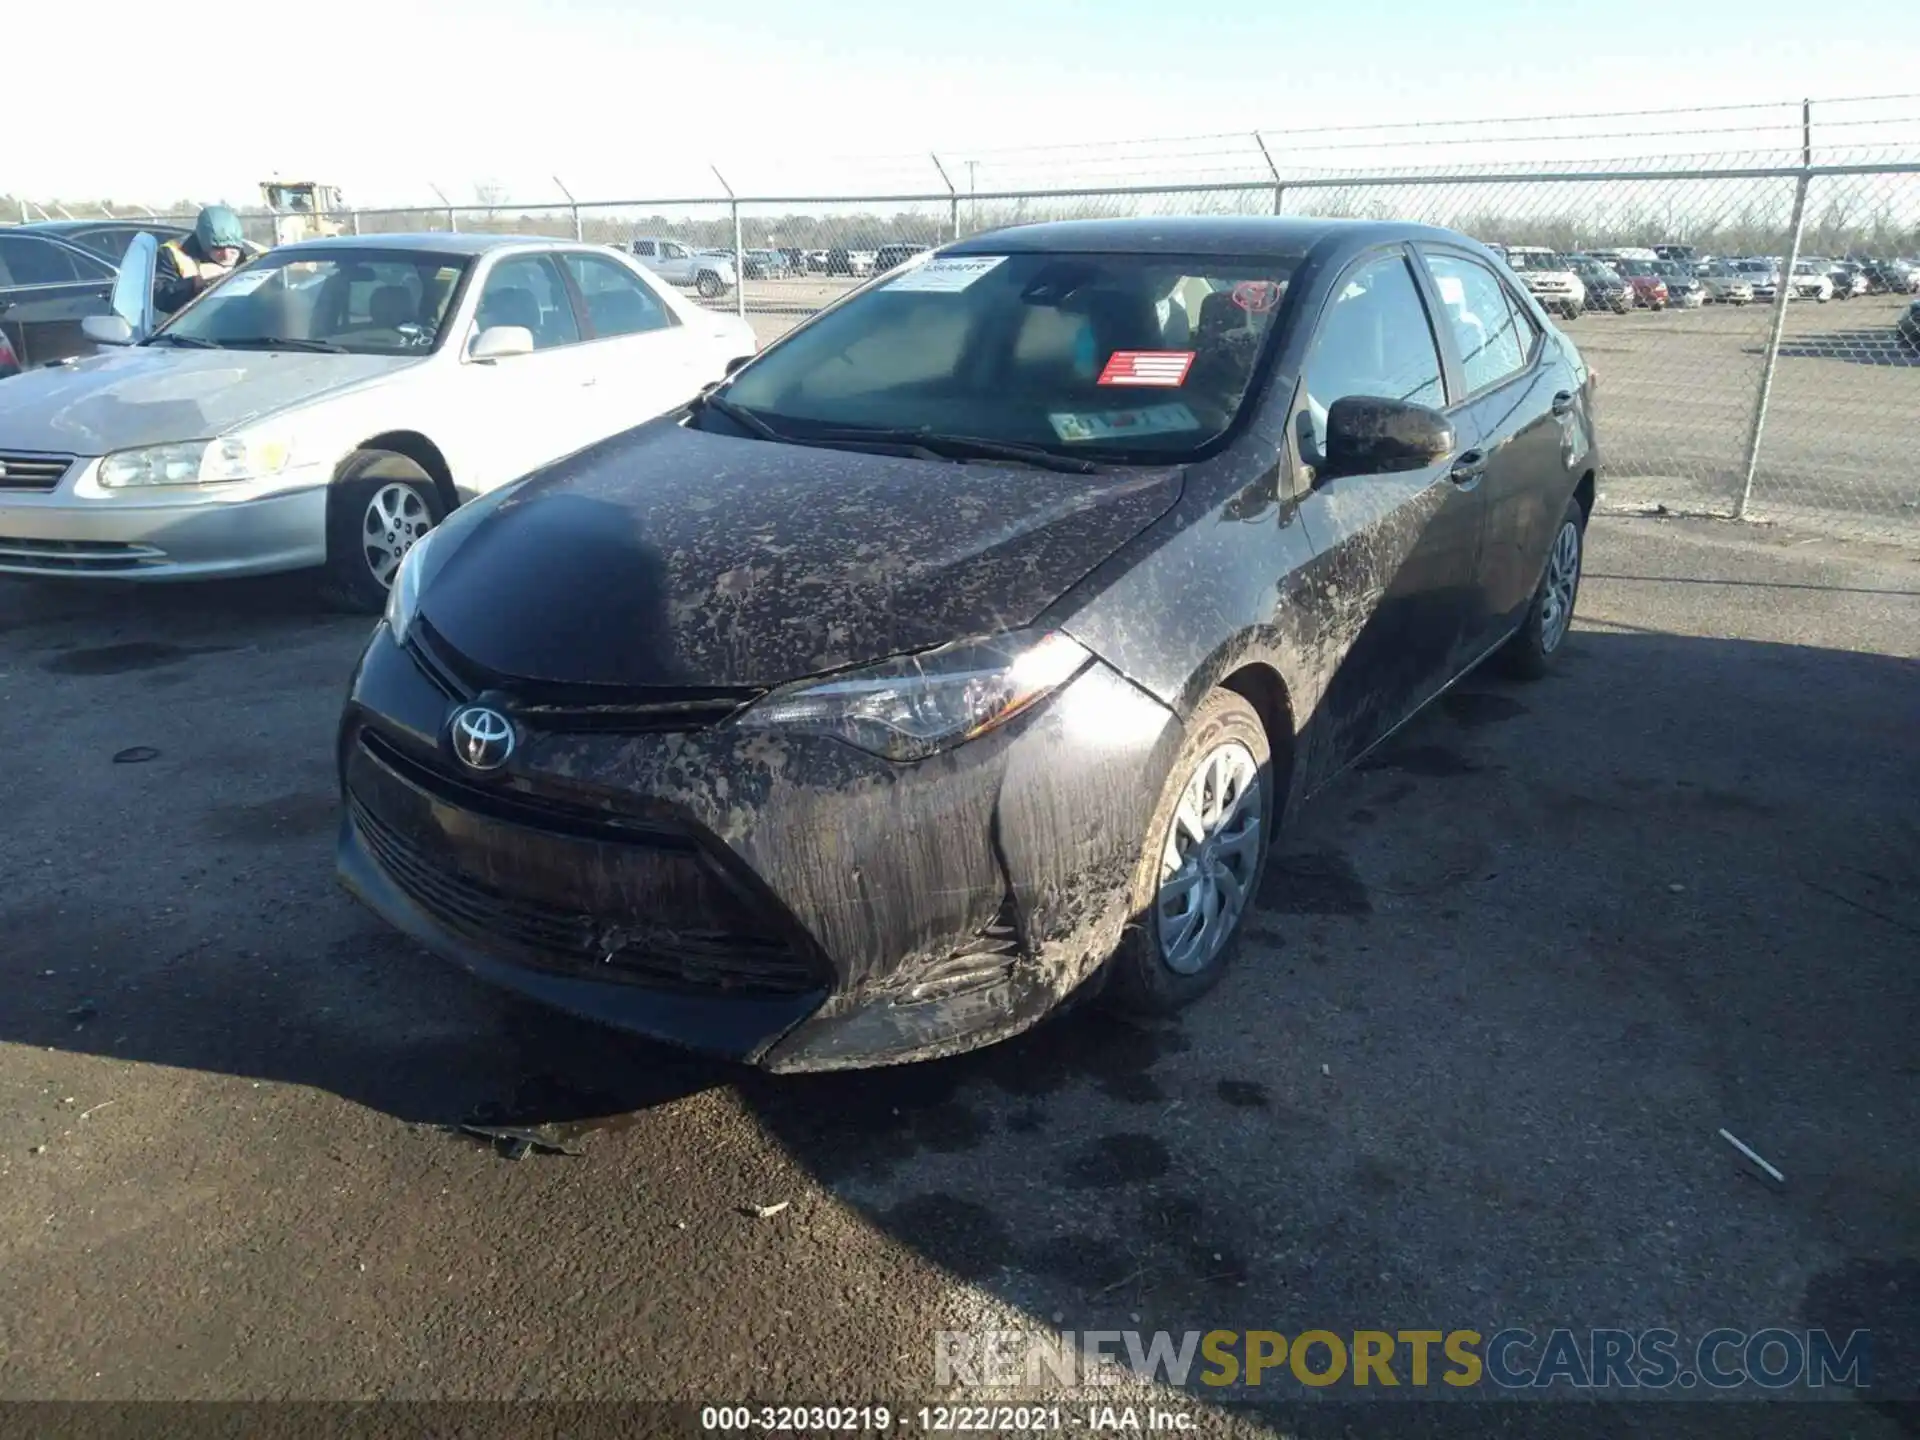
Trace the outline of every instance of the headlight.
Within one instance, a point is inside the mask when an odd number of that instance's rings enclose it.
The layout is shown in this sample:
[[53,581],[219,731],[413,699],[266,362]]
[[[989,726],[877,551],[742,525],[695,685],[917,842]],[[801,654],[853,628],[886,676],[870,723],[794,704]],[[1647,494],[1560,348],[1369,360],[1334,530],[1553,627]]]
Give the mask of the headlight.
[[423,569],[426,553],[443,531],[438,526],[419,538],[405,554],[391,584],[384,619],[396,643],[403,644],[417,609],[423,581]]
[[895,761],[916,761],[999,727],[1063,685],[1090,662],[1090,652],[1060,632],[1015,632],[984,639],[965,641],[824,680],[805,682],[773,693],[743,713],[735,724],[756,729],[793,731],[835,738],[869,753]]
[[285,469],[290,459],[290,449],[284,440],[234,435],[216,440],[177,443],[116,452],[103,459],[98,473],[99,483],[106,488],[232,483],[273,475]]

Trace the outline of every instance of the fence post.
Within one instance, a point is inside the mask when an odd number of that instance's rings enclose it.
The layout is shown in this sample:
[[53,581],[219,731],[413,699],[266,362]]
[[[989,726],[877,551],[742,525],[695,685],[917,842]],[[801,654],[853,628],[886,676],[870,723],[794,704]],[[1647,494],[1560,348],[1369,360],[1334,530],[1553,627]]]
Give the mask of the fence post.
[[1763,433],[1792,286],[1794,268],[1799,256],[1803,234],[1806,203],[1811,176],[1804,167],[1796,181],[1789,246],[1778,281],[1769,337],[1765,349],[1760,383],[1750,430],[1742,490],[1734,511],[1734,519],[1745,519],[1758,467]]
[[950,219],[953,241],[960,239],[959,225],[959,206],[958,193],[937,153],[930,152],[930,158],[949,192],[950,202]]
[[358,209],[351,209],[349,213],[350,232],[356,236],[361,234],[361,226],[360,213]]
[[1282,213],[1282,201],[1284,189],[1280,174],[1262,134],[1257,130],[1252,134],[1274,181],[1273,215],[1277,216]]
[[710,168],[725,191],[729,202],[732,223],[735,282],[735,313],[743,321],[747,315],[745,291],[746,272],[741,219],[738,200],[733,189],[715,165],[710,163]]
[[551,177],[569,203],[572,221],[573,238],[577,242],[584,242],[583,222],[578,202],[561,180],[556,176]]

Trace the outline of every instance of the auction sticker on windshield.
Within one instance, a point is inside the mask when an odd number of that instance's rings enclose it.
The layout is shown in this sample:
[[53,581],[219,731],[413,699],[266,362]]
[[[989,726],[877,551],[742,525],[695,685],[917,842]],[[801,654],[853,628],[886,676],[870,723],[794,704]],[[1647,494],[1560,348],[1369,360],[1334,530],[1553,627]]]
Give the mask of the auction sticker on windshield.
[[955,293],[964,290],[1005,261],[1005,256],[955,257],[932,260],[912,268],[883,287],[894,292]]
[[1142,386],[1176,388],[1182,385],[1195,357],[1194,351],[1117,351],[1112,354],[1097,381],[1101,386]]
[[1170,403],[1136,409],[1089,413],[1052,413],[1047,417],[1059,438],[1065,442],[1122,441],[1139,436],[1190,431],[1201,428],[1198,420],[1184,404]]
[[224,294],[231,296],[249,294],[259,289],[279,272],[273,268],[250,271],[243,271],[230,276],[222,288]]

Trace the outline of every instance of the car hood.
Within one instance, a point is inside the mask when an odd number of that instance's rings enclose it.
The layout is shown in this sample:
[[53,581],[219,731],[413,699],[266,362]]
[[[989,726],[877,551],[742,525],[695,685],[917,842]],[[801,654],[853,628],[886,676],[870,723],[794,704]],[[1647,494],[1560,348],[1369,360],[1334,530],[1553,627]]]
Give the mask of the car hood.
[[1124,470],[1088,475],[787,445],[706,434],[665,418],[581,452],[523,481],[465,529],[451,554],[433,557],[418,611],[439,642],[484,675],[510,680],[631,687],[763,686],[1030,624],[1052,601],[1170,508],[1182,489],[1180,469]]
[[272,413],[419,363],[415,358],[244,350],[182,350],[158,345],[117,349],[71,364],[27,371],[0,386],[0,447],[94,456],[137,446],[213,437]]

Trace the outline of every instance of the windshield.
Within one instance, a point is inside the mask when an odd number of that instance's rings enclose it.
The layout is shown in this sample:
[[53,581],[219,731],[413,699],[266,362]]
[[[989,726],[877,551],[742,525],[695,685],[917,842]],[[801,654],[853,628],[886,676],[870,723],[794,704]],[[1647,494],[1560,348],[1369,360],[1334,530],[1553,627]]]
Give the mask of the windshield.
[[1651,268],[1652,272],[1666,278],[1688,278],[1691,273],[1687,268],[1678,263],[1671,261],[1657,261],[1652,263]]
[[723,400],[783,435],[805,440],[830,431],[918,432],[1029,446],[1079,456],[1148,463],[1186,457],[1224,434],[1240,411],[1298,256],[1235,259],[1153,254],[1048,254],[950,256],[912,267],[847,301],[768,350],[718,393]]
[[470,261],[463,257],[418,252],[359,249],[318,254],[294,249],[270,253],[236,271],[165,325],[148,343],[191,342],[239,348],[319,349],[368,354],[420,354],[434,349]]
[[1623,259],[1615,263],[1618,270],[1623,276],[1635,276],[1646,277],[1655,273],[1650,262],[1634,259]]
[[1535,252],[1519,251],[1509,253],[1509,264],[1516,270],[1551,271],[1566,271],[1568,263],[1562,258],[1549,252]]

